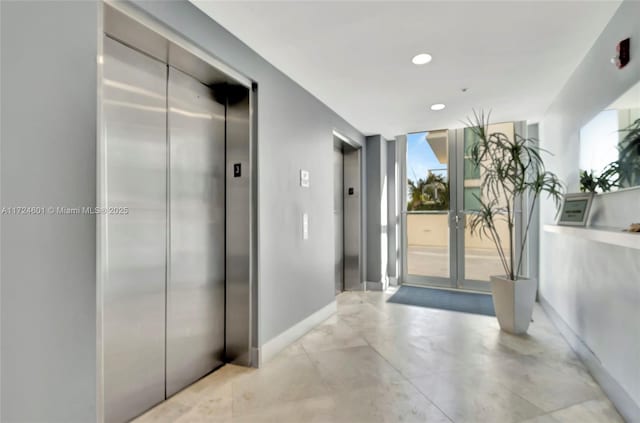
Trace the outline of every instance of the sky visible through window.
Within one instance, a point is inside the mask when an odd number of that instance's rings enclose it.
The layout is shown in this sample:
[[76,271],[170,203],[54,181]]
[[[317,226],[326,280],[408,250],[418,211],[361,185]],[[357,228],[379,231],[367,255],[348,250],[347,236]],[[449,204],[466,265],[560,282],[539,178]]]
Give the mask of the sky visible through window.
[[426,179],[430,170],[435,174],[442,176],[447,180],[447,164],[440,164],[433,151],[425,139],[427,132],[422,132],[418,133],[412,133],[407,135],[407,178],[413,181],[420,179]]

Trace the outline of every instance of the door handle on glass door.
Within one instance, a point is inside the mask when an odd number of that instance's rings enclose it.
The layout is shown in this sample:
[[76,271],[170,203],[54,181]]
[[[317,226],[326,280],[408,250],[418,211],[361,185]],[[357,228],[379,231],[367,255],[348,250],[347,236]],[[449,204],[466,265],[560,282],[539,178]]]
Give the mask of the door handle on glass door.
[[467,222],[466,218],[465,217],[467,213],[463,210],[460,210],[458,215],[456,216],[463,220],[463,228],[466,228]]

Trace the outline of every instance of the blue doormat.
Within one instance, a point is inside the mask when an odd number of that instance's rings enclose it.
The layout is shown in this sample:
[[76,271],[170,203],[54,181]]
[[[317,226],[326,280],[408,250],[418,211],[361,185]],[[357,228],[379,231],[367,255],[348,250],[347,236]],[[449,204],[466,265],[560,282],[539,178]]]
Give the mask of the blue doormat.
[[398,290],[387,302],[456,311],[491,316],[495,316],[495,312],[491,295],[465,292],[460,292],[438,289],[408,286],[401,286]]

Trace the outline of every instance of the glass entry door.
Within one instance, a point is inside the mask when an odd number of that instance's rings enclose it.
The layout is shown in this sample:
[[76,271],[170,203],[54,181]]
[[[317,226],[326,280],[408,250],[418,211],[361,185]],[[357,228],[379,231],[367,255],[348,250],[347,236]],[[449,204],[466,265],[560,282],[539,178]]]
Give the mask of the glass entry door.
[[[504,274],[502,262],[492,240],[477,233],[471,234],[469,222],[474,212],[479,209],[480,187],[480,170],[472,164],[468,153],[470,148],[476,140],[472,130],[462,129],[429,131],[408,134],[405,142],[399,144],[400,169],[402,177],[402,278],[403,283],[454,289],[490,291],[489,276]],[[511,140],[515,135],[515,123],[490,124],[489,132],[504,132]],[[508,250],[510,239],[507,224],[500,221],[498,229],[503,247]],[[520,239],[513,239],[517,246]]]
[[457,275],[456,256],[455,252],[456,236],[454,221],[456,198],[451,182],[456,179],[456,164],[454,158],[454,149],[455,131],[445,130],[407,134],[405,146],[405,151],[398,156],[405,159],[401,166],[403,176],[401,180],[404,188],[402,214],[403,240],[402,281],[406,283],[431,285],[436,286],[454,288]]

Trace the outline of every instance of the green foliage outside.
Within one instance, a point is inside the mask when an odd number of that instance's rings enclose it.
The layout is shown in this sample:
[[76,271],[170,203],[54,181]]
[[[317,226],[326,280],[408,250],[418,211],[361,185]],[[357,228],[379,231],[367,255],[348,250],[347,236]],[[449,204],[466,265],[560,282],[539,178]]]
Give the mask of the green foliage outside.
[[409,196],[407,208],[410,211],[449,210],[450,192],[449,182],[442,176],[430,172],[426,179],[419,178],[417,181],[408,180],[409,190]]

